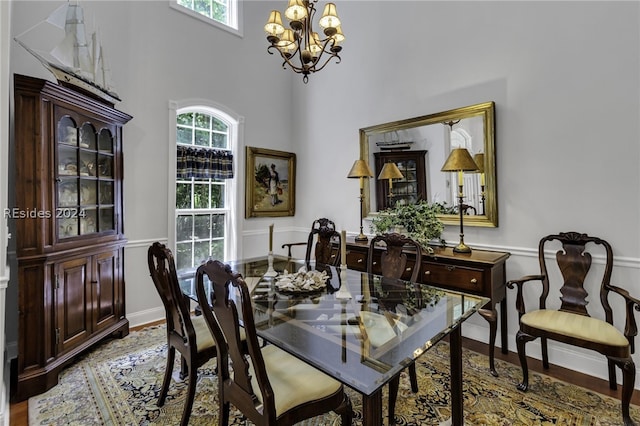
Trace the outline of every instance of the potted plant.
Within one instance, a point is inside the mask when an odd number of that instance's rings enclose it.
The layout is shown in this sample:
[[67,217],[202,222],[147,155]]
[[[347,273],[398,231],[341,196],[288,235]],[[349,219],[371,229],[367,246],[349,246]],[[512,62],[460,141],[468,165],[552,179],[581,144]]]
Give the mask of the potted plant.
[[428,244],[434,240],[439,240],[440,244],[444,246],[444,240],[440,237],[445,227],[437,215],[443,213],[443,205],[438,203],[433,204],[425,201],[421,201],[415,204],[395,205],[397,206],[382,211],[372,219],[371,226],[371,230],[377,234],[395,232],[404,234],[420,243],[424,249],[432,253],[433,249]]

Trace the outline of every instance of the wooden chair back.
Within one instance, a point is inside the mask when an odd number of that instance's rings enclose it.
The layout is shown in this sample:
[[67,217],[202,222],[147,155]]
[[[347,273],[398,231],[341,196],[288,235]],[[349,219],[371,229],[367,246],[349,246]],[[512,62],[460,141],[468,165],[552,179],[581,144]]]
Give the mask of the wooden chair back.
[[407,256],[403,251],[406,247],[415,250],[415,263],[411,268],[412,271],[409,280],[417,283],[422,259],[422,248],[418,242],[404,235],[397,233],[388,233],[386,234],[378,235],[372,238],[368,252],[367,271],[373,272],[374,268],[374,254],[377,243],[381,241],[386,244],[386,249],[380,254],[380,265],[381,275],[385,277],[399,279],[407,272]]
[[171,335],[175,335],[187,342],[191,342],[195,344],[195,332],[191,317],[189,299],[184,295],[180,289],[176,271],[174,259],[171,251],[163,244],[156,242],[148,248],[148,265],[151,277],[154,284],[165,308],[167,333]]
[[[337,266],[340,258],[341,234],[336,230],[334,222],[326,218],[321,218],[314,221],[308,238],[307,249],[304,262],[309,263],[311,256],[311,251],[313,247],[316,263]],[[333,254],[333,251],[336,246],[333,242],[337,242],[338,254]],[[315,246],[313,246],[313,241],[316,235],[317,239]]]
[[[282,248],[288,248],[288,258],[292,257],[291,247],[296,246],[306,245],[305,264],[309,265],[312,253],[314,254],[316,262],[327,265],[338,266],[340,259],[341,235],[336,229],[334,222],[326,218],[315,219],[312,225],[308,237],[307,242],[289,243],[282,244]],[[317,235],[317,240],[314,245],[314,241]],[[337,246],[337,253],[334,252]]]
[[538,254],[542,278],[543,289],[540,298],[540,309],[545,309],[547,298],[552,287],[550,281],[547,260],[545,253],[554,241],[562,244],[562,250],[558,250],[555,254],[555,260],[562,276],[563,281],[561,287],[555,286],[559,291],[561,303],[560,310],[590,316],[587,310],[587,299],[589,295],[584,286],[592,264],[592,255],[587,249],[589,243],[603,247],[605,255],[605,266],[601,275],[596,278],[599,282],[599,295],[605,314],[605,319],[608,323],[613,324],[613,316],[612,309],[608,301],[608,296],[610,289],[610,282],[613,266],[613,253],[610,244],[602,239],[575,232],[568,232],[545,236],[539,243]]

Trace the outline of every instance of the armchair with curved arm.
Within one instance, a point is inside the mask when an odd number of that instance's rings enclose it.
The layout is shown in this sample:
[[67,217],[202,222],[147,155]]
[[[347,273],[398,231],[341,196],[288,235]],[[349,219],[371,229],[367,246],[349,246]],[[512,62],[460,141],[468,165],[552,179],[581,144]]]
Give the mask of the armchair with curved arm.
[[[525,344],[540,336],[541,342],[543,368],[549,368],[547,343],[549,339],[581,347],[599,352],[607,358],[609,382],[611,390],[617,389],[615,365],[622,369],[623,385],[621,397],[621,408],[624,426],[635,425],[629,414],[629,405],[634,390],[635,374],[635,365],[631,355],[634,351],[634,338],[637,334],[637,326],[633,310],[640,311],[640,300],[630,296],[628,291],[610,284],[613,267],[613,252],[609,243],[602,239],[575,232],[567,232],[543,237],[539,243],[538,254],[541,273],[509,281],[506,286],[511,289],[517,288],[516,305],[520,325],[516,337],[517,350],[523,373],[523,381],[517,386],[520,391],[527,391],[529,386]],[[599,296],[605,319],[591,317],[587,310],[587,292],[584,285],[592,263],[592,257],[585,247],[594,248],[600,247],[604,249],[605,267],[601,275]],[[559,287],[561,306],[559,310],[547,309],[547,299],[552,284],[545,256],[545,251],[549,244],[555,242],[559,243],[563,246],[555,255],[558,267],[564,280]],[[613,310],[608,299],[610,291],[624,298],[626,309],[626,321],[624,333],[613,326]],[[526,311],[523,292],[524,284],[540,282],[539,307],[534,310]]]

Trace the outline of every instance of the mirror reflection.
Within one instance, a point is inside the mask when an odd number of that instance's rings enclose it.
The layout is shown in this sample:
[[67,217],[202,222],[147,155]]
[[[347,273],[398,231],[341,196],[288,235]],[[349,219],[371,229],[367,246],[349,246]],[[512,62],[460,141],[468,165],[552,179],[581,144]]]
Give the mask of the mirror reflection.
[[[364,215],[370,215],[395,205],[412,204],[421,200],[441,204],[444,212],[440,217],[445,224],[459,224],[458,184],[462,176],[464,197],[462,207],[465,214],[465,226],[485,226],[494,227],[498,225],[496,190],[494,125],[494,102],[488,102],[425,116],[378,125],[360,129],[360,158],[366,160],[374,174],[373,178],[365,182],[364,197]],[[478,166],[478,171],[461,173],[440,171],[451,151],[457,148],[466,148]],[[400,174],[396,171],[392,179],[387,172],[390,165],[395,165]]]

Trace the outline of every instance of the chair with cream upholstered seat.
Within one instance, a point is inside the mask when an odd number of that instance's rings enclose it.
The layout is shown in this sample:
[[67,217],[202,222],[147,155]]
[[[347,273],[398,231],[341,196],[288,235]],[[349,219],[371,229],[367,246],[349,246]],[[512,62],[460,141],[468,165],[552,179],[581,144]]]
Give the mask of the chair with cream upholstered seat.
[[[231,403],[249,420],[259,426],[292,425],[303,420],[333,411],[341,415],[343,426],[351,425],[352,410],[350,401],[341,383],[273,345],[260,346],[254,321],[253,308],[248,288],[241,275],[233,272],[230,267],[219,261],[211,260],[198,268],[196,275],[196,285],[198,297],[204,316],[217,344],[219,407],[219,426],[227,426]],[[246,335],[247,355],[242,351],[240,317],[242,320]],[[206,293],[204,282],[205,275],[211,283],[215,297]],[[232,374],[229,367],[230,361],[233,367]]]
[[197,379],[197,369],[209,360],[216,356],[215,342],[202,316],[196,317],[191,315],[189,299],[182,292],[179,285],[173,256],[170,250],[163,244],[156,242],[148,248],[148,266],[152,279],[165,308],[168,350],[166,367],[163,382],[157,404],[163,407],[167,394],[173,369],[176,349],[181,353],[182,367],[180,376],[183,380],[188,374],[188,389],[180,425],[187,426],[195,394]]
[[[610,284],[613,267],[613,254],[611,246],[604,240],[573,231],[544,237],[539,242],[538,254],[541,273],[537,275],[530,275],[506,283],[509,288],[517,287],[516,306],[519,316],[519,330],[516,336],[517,350],[523,373],[523,381],[518,386],[518,390],[527,391],[529,386],[527,360],[525,350],[525,343],[541,337],[543,368],[549,368],[547,343],[549,339],[599,352],[607,358],[610,389],[617,389],[615,366],[621,367],[623,383],[621,398],[621,408],[624,426],[634,425],[629,413],[629,406],[634,388],[635,376],[635,366],[631,355],[634,351],[634,336],[638,333],[633,310],[640,310],[640,300],[631,297],[627,291]],[[593,317],[587,312],[588,296],[584,282],[593,282],[599,284],[599,297],[604,315],[604,320]],[[613,326],[613,310],[608,299],[610,291],[622,297],[618,300],[626,306],[626,321],[624,334]],[[523,291],[524,283],[541,282],[538,309],[526,311]],[[547,307],[547,297],[557,276],[559,285],[552,288],[559,289],[561,305],[558,311]],[[603,251],[604,266],[595,268],[589,274],[592,264],[592,253],[597,254],[598,250]],[[546,252],[555,246],[562,245],[555,254],[557,268],[551,268],[552,262],[547,263]]]
[[[372,238],[368,252],[367,271],[370,273],[378,273],[387,278],[400,279],[410,271],[409,281],[417,283],[420,267],[422,260],[422,248],[418,242],[404,235],[396,233],[387,233],[389,234],[378,235]],[[388,407],[389,417],[389,424],[394,424],[395,406],[399,385],[399,376],[389,382],[389,403]],[[417,376],[415,363],[411,362],[407,368],[409,372],[411,388],[414,393],[418,392]],[[407,260],[407,255],[403,251],[406,245],[415,251],[415,261],[414,265],[408,265]],[[379,242],[383,242],[386,248],[380,255],[380,264],[376,265],[374,258],[376,247]],[[384,299],[379,302],[385,304]]]

